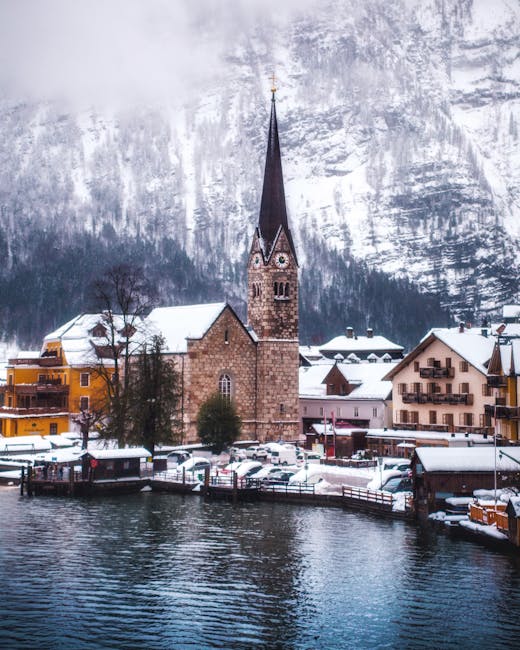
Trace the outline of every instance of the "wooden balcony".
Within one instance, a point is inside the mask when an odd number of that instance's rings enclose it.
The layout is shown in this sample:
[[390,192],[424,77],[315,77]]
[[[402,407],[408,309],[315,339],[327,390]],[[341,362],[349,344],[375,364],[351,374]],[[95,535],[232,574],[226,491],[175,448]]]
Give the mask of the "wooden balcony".
[[473,394],[465,393],[458,394],[454,393],[406,393],[402,394],[402,403],[410,404],[414,403],[427,404],[429,403],[438,405],[443,404],[458,405],[456,404],[472,405],[474,397]]
[[423,424],[422,426],[421,424],[421,429],[425,431],[446,432],[450,431],[449,430],[449,426],[445,424]]
[[50,415],[59,414],[68,415],[68,406],[61,407],[53,406],[45,406],[29,408],[13,408],[4,406],[0,408],[0,413],[10,415],[26,416],[37,415],[41,416],[49,414]]
[[429,395],[426,393],[416,393],[413,392],[409,393],[403,393],[402,398],[403,403],[408,403],[406,404],[415,403],[427,403],[429,400]]
[[43,356],[45,357],[23,358],[9,359],[9,365],[16,366],[20,366],[27,365],[45,367],[57,367],[63,365],[63,356]]
[[513,420],[520,419],[520,407],[514,406],[491,405],[485,404],[485,414],[493,418],[500,419],[506,419]]
[[5,388],[5,393],[17,396],[39,396],[48,394],[68,396],[70,390],[70,386],[55,381],[51,383],[42,383],[7,385]]
[[488,375],[487,378],[487,383],[488,387],[498,388],[499,387],[503,387],[507,386],[507,377],[498,375]]
[[419,374],[421,378],[431,378],[435,379],[452,378],[454,377],[454,367],[425,367],[419,369]]
[[455,432],[460,433],[471,434],[475,434],[487,436],[487,435],[492,436],[494,433],[494,427],[479,426],[469,425],[459,425],[455,427]]

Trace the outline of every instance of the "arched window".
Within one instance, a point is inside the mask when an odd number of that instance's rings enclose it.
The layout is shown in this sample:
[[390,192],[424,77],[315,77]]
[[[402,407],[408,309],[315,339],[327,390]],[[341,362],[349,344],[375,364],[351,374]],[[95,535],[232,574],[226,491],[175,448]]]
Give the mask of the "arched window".
[[278,282],[274,282],[274,296],[277,297],[278,297]]
[[232,399],[231,398],[231,379],[229,375],[224,373],[220,376],[219,381],[219,392],[222,396],[228,400]]
[[288,298],[289,296],[289,283],[287,282],[285,283],[284,292],[284,297]]

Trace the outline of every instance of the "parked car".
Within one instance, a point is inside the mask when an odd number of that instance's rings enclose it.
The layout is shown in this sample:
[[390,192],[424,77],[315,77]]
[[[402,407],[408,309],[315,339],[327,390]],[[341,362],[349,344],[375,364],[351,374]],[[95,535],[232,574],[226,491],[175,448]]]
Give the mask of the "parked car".
[[236,475],[237,473],[238,478],[246,478],[258,471],[262,467],[262,463],[258,461],[254,461],[244,461],[235,469]]
[[235,461],[239,461],[246,460],[247,457],[244,449],[234,446],[229,448],[229,452],[230,460],[231,462]]
[[321,458],[322,460],[322,455],[318,453],[309,451],[300,451],[297,456],[296,464],[300,467],[306,464],[320,464]]
[[181,473],[184,469],[185,472],[196,473],[204,472],[206,468],[211,468],[211,462],[207,459],[202,457],[194,456],[177,466],[177,471]]
[[297,460],[297,451],[295,446],[287,443],[285,444],[279,444],[275,447],[271,444],[270,451],[270,458],[272,463],[276,465],[295,465]]
[[261,459],[266,459],[268,455],[268,450],[261,446],[249,446],[245,450],[246,457],[254,460]]
[[182,450],[177,450],[171,452],[167,454],[167,461],[168,467],[182,464],[192,456],[188,451]]
[[295,472],[280,469],[277,471],[275,471],[269,474],[267,478],[263,479],[262,484],[267,486],[276,485],[286,485],[289,483],[289,479],[293,476]]
[[395,477],[388,480],[384,485],[382,489],[383,492],[397,493],[402,492],[412,492],[413,488],[412,479],[407,477]]

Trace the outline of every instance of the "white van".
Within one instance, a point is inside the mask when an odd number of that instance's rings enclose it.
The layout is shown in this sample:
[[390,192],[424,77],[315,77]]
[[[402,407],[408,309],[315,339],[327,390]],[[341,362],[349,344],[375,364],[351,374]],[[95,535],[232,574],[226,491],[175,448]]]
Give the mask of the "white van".
[[277,444],[276,447],[272,444],[270,446],[270,457],[272,465],[295,465],[297,460],[297,451],[295,446],[290,444]]

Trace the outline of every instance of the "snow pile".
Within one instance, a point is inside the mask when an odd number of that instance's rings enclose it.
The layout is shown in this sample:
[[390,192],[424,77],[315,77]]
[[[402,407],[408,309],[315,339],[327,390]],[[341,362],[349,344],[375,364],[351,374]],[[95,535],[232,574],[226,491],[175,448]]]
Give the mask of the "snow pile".
[[460,526],[470,531],[485,535],[494,539],[498,540],[507,541],[508,539],[507,535],[497,530],[496,525],[485,525],[479,524],[475,522],[467,520],[460,521]]

